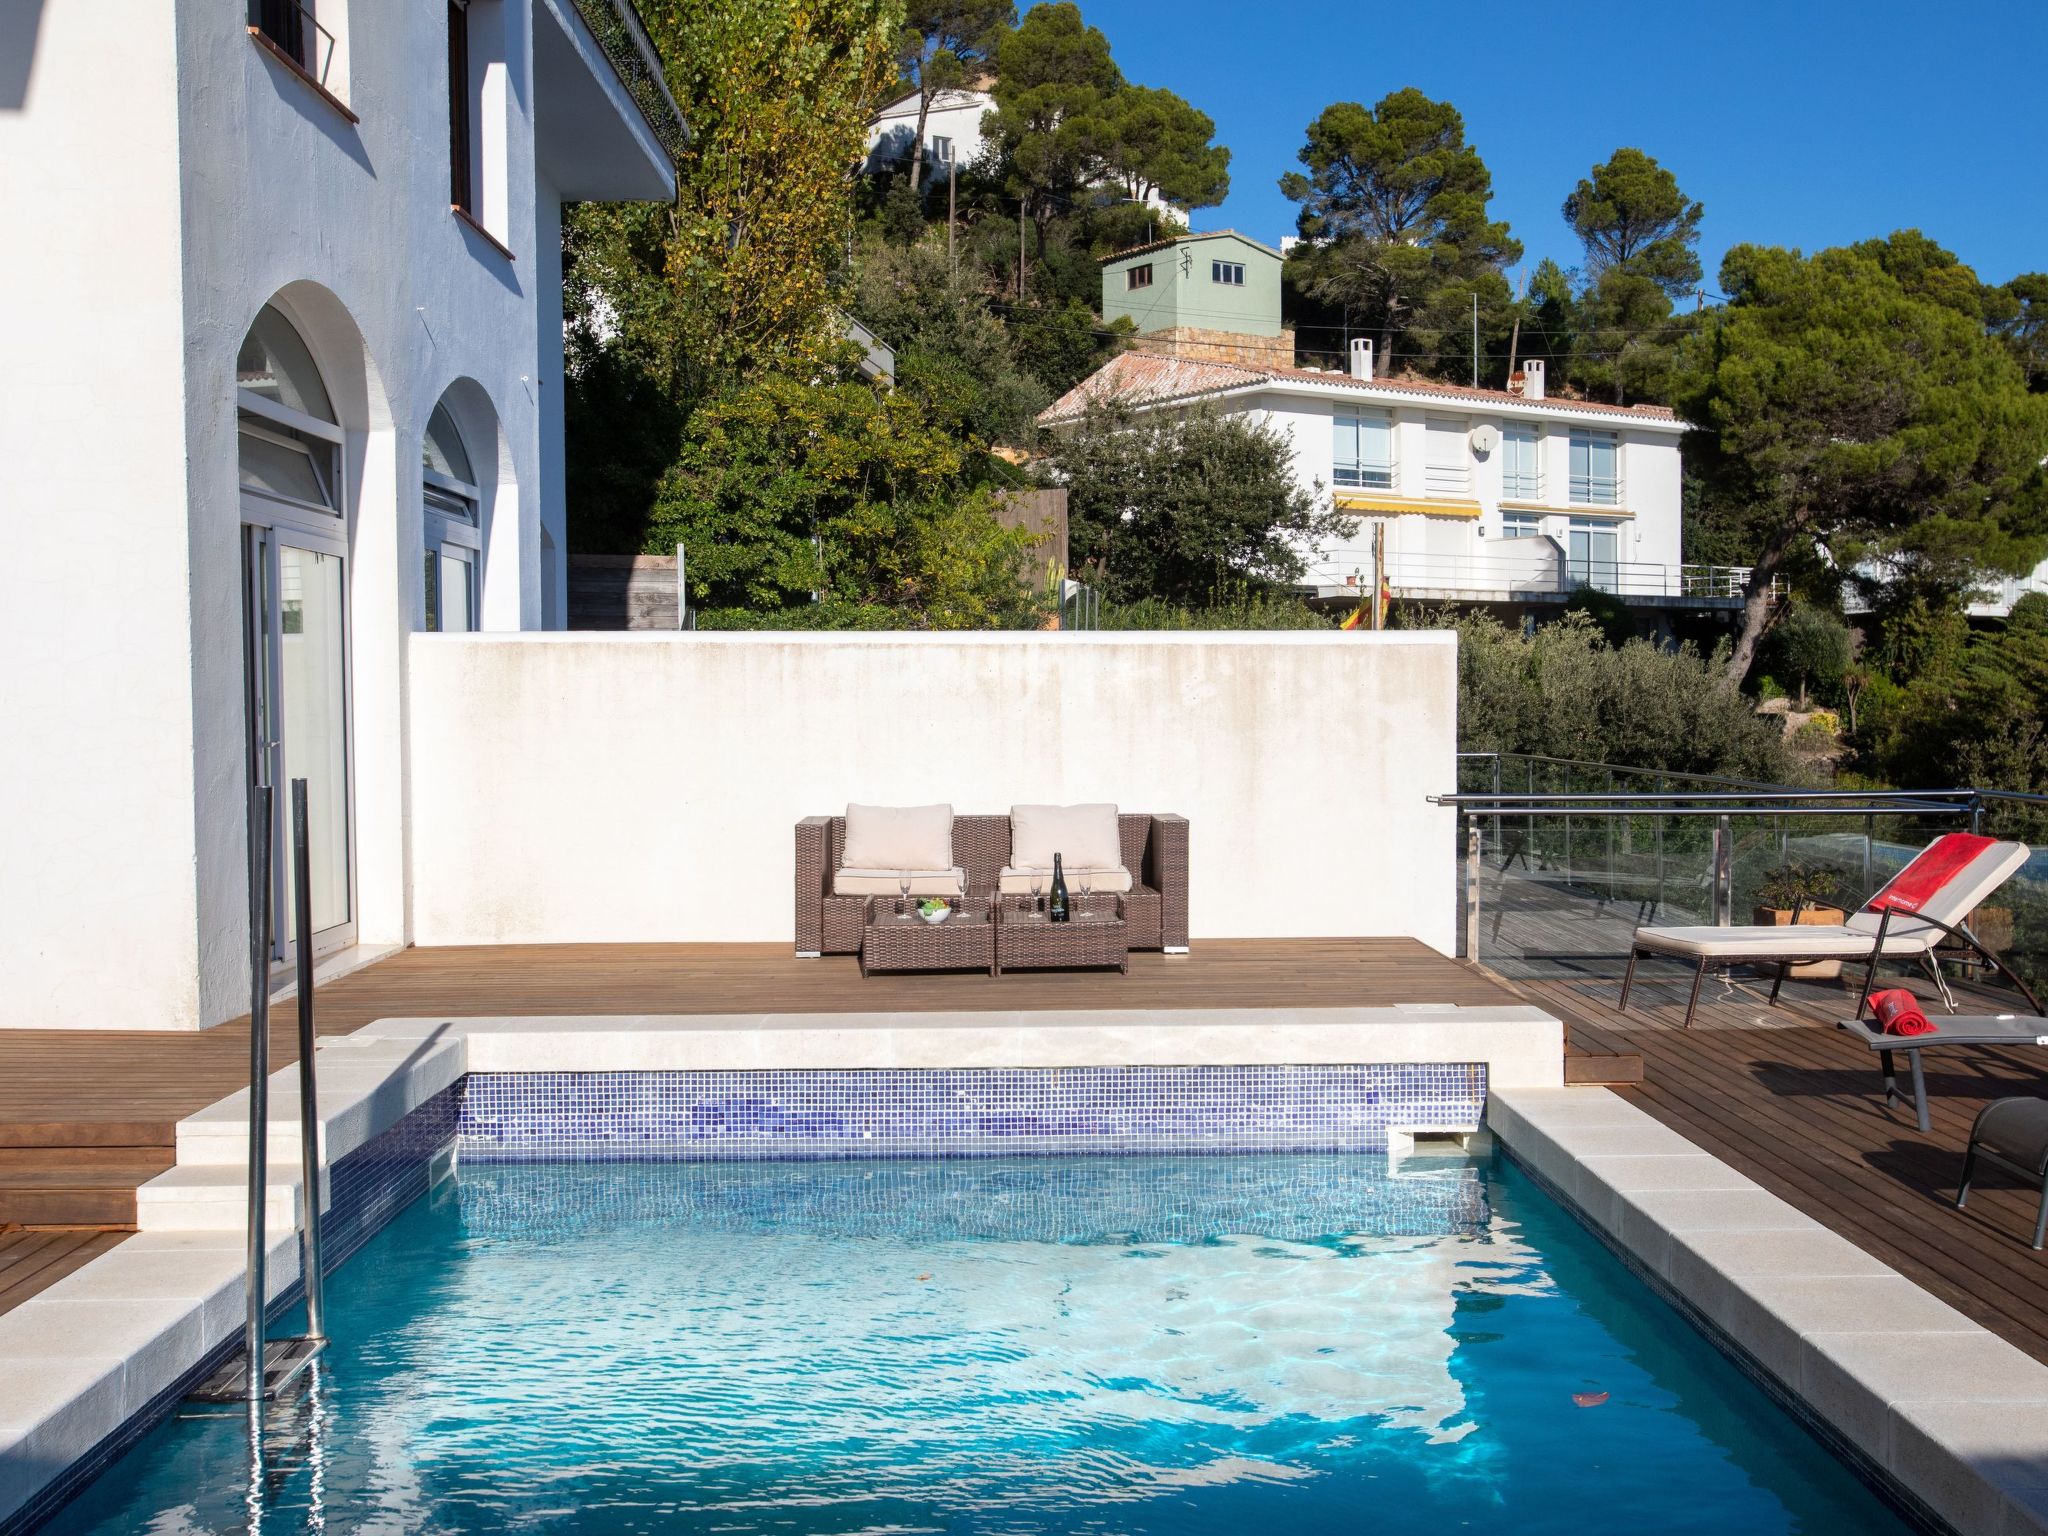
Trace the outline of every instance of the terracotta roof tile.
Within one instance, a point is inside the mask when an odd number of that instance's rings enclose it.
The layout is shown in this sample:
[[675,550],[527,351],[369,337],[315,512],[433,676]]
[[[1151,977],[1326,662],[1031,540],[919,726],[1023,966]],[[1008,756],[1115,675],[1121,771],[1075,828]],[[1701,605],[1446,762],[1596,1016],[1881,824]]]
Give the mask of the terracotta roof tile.
[[1080,415],[1090,404],[1115,399],[1142,406],[1223,393],[1271,382],[1307,383],[1340,392],[1370,395],[1403,394],[1421,397],[1535,406],[1663,422],[1676,421],[1675,413],[1663,406],[1627,406],[1554,397],[1535,402],[1505,390],[1481,388],[1411,378],[1356,380],[1345,374],[1298,368],[1229,364],[1126,351],[1076,385],[1039,415],[1040,425],[1051,425]]

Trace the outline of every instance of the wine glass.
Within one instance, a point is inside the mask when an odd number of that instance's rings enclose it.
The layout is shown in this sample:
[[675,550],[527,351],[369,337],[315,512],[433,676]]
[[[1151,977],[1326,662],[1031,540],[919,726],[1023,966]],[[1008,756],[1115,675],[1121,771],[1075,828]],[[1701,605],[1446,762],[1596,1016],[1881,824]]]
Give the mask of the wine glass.
[[955,917],[964,917],[968,887],[968,879],[964,868],[956,871],[955,880],[957,895],[954,903]]
[[1032,909],[1034,913],[1041,909],[1041,894],[1045,878],[1043,869],[1033,868],[1030,873],[1030,880],[1032,900]]
[[1089,898],[1092,887],[1092,871],[1086,868],[1076,871],[1082,899],[1076,915],[1085,922],[1089,916]]
[[899,902],[897,908],[898,915],[905,914],[908,909],[908,900],[911,882],[911,875],[907,872],[900,872],[899,877]]

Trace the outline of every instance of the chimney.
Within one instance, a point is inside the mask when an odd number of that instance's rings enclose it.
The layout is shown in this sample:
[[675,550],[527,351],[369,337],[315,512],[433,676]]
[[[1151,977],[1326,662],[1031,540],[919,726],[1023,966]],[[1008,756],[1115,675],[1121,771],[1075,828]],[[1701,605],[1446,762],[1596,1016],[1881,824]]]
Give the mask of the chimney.
[[1360,338],[1351,341],[1349,374],[1352,378],[1363,381],[1370,381],[1373,377],[1373,344],[1370,339]]
[[1511,393],[1519,393],[1524,399],[1539,401],[1545,398],[1545,363],[1540,360],[1526,360],[1522,366],[1508,381],[1508,388]]

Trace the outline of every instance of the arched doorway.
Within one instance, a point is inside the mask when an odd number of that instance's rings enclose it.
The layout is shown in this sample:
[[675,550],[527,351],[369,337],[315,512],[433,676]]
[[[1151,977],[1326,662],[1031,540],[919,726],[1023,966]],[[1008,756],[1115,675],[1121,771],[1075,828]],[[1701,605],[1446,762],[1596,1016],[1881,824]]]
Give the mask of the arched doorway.
[[246,710],[250,782],[273,787],[273,962],[292,960],[296,927],[289,785],[298,777],[308,780],[310,909],[316,951],[340,947],[354,940],[348,675],[347,502],[343,430],[321,373],[297,325],[274,303],[261,310],[238,352],[236,393],[242,539]]

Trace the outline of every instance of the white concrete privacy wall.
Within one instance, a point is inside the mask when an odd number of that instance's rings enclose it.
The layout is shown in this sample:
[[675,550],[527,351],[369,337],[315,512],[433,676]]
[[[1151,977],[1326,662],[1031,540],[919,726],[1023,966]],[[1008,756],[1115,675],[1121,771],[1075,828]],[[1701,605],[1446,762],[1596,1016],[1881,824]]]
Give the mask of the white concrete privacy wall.
[[1131,811],[1176,811],[1190,817],[1192,937],[1412,935],[1447,953],[1454,944],[1454,816],[1424,799],[1455,786],[1456,651],[1450,633],[1027,635],[414,635],[410,642],[408,710],[413,939],[420,944],[793,940],[793,823],[855,802],[952,803],[958,812],[1005,812],[1012,803],[1110,800]]

